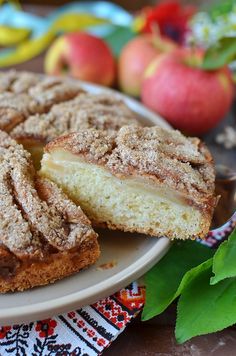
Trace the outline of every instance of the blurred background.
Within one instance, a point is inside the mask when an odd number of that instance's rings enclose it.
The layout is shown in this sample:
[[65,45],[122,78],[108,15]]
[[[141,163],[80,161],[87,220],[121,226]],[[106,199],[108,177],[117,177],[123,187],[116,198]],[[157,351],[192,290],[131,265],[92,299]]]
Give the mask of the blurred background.
[[[115,1],[111,1],[121,6],[130,11],[133,11],[138,10],[142,7],[149,5],[153,5],[159,2],[160,1],[150,0],[146,0],[148,1],[142,0],[136,0],[132,1],[126,0],[119,0]],[[187,4],[191,3],[195,5],[199,5],[206,4],[206,3],[210,4],[215,2],[215,3],[219,0],[181,0],[180,2],[183,4]],[[50,0],[46,1],[47,5],[57,6],[62,5],[68,3],[68,1],[62,0]],[[42,1],[38,0],[22,0],[21,3],[42,5]]]
[[234,107],[236,72],[236,0],[193,0],[127,1],[123,0],[111,1],[76,1],[48,0],[44,2],[38,0],[0,1],[0,70],[10,69],[25,70],[59,76],[68,76],[113,88],[138,99],[146,106],[163,117],[174,127],[189,135],[207,136],[217,152],[216,161],[222,161],[222,152],[219,147],[224,146],[227,151],[227,157],[233,156],[236,145],[235,114],[226,119],[230,109]]

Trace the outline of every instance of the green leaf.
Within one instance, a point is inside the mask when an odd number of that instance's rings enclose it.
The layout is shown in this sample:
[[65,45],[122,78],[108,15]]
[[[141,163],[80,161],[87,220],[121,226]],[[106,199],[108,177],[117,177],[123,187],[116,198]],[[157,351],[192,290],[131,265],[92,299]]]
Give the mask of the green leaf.
[[212,18],[215,22],[217,20],[219,16],[225,15],[231,12],[235,3],[235,0],[227,0],[221,1],[223,0],[218,0],[216,3],[214,2],[209,11]]
[[160,262],[145,274],[146,294],[146,301],[142,315],[142,320],[147,320],[159,314],[164,311],[179,294],[180,290],[179,288],[183,289],[184,285],[187,284],[187,279],[182,280],[186,272],[193,267],[194,267],[213,256],[214,251],[193,241],[184,241],[173,244],[166,256],[164,256]]
[[220,40],[217,45],[214,46],[209,48],[206,52],[201,67],[206,70],[215,70],[222,67],[227,64],[228,64],[233,61],[236,57],[236,42],[235,38],[231,37],[225,37]]
[[182,343],[195,336],[215,332],[223,329],[234,324],[236,321],[236,279],[234,278],[224,280],[215,285],[210,285],[212,258],[199,266],[193,271],[192,269],[192,279],[188,285],[183,291],[178,303],[176,328],[175,333],[177,342]]
[[230,236],[228,240],[222,243],[216,252],[213,261],[213,273],[216,275],[211,278],[211,279],[210,283],[213,285],[226,278],[236,277],[236,229],[235,229]]
[[186,272],[180,284],[176,293],[178,296],[182,294],[183,292],[188,286],[195,278],[201,271],[204,265],[205,266],[212,266],[213,260],[212,258],[209,259],[200,264],[195,267],[191,268],[190,270]]
[[114,55],[117,57],[118,57],[120,53],[123,46],[136,36],[136,35],[129,27],[125,27],[117,26],[115,30],[110,34],[107,36],[103,38],[107,43],[112,50]]

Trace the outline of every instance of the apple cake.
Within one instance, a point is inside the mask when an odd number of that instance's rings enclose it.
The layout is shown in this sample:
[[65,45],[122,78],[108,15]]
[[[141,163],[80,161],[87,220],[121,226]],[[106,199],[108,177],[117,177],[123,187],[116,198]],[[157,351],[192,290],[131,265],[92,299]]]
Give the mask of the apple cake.
[[92,228],[89,220],[79,206],[75,205],[57,185],[49,180],[36,174],[29,153],[23,149],[22,145],[17,144],[7,133],[0,131],[0,232],[0,292],[19,291],[36,286],[48,284],[76,272],[94,263],[99,256],[99,248],[97,240],[97,235]]
[[199,237],[203,238],[208,231],[217,199],[214,195],[214,182],[215,176],[212,158],[210,153],[203,143],[197,138],[187,138],[178,131],[152,127],[123,126],[118,132],[109,133],[105,131],[93,129],[84,130],[57,138],[48,144],[45,148],[45,153],[42,160],[41,176],[51,179],[61,187],[75,203],[79,203],[82,208],[94,225],[155,236],[166,236],[170,238],[184,239]]

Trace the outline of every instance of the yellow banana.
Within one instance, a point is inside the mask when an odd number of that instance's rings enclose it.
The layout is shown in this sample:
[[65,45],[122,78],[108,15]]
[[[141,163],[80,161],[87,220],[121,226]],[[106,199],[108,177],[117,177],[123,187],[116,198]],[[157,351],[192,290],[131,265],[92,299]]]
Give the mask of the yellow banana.
[[63,31],[64,32],[68,32],[80,30],[88,27],[93,26],[104,24],[110,22],[108,20],[99,18],[85,13],[78,14],[74,13],[66,13],[68,14],[61,15],[53,24],[51,30],[55,32]]
[[21,42],[27,38],[30,34],[31,31],[29,29],[23,28],[13,28],[1,25],[0,26],[0,46],[6,47],[11,46],[13,46]]
[[25,40],[19,43],[16,48],[11,51],[5,55],[0,56],[0,67],[5,67],[17,64],[29,60],[38,55],[46,49],[50,44],[56,35],[60,32],[69,32],[74,31],[81,30],[90,26],[99,25],[104,23],[108,23],[109,21],[105,19],[101,19],[91,15],[87,14],[79,14],[69,13],[61,16],[55,21],[48,32],[38,38]]
[[13,65],[29,60],[34,57],[38,55],[49,46],[54,37],[54,33],[50,31],[49,32],[38,38],[25,41],[19,44],[15,49],[10,52],[5,56],[1,56],[0,59],[0,67],[5,67]]

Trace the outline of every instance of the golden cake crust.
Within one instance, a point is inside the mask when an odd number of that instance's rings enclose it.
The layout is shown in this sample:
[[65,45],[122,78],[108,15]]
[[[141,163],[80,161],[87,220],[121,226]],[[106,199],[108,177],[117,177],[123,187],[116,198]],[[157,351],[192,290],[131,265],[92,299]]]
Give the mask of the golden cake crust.
[[[1,275],[5,267],[7,276],[0,278],[0,292],[5,293],[11,291],[21,291],[38,286],[47,285],[65,277],[75,273],[87,267],[96,262],[100,253],[99,247],[96,238],[94,237],[88,241],[82,243],[76,251],[60,252],[52,254],[47,259],[39,261],[33,261],[29,263],[23,261],[20,266],[16,268],[17,273],[14,273],[14,269],[12,269],[13,273],[9,278],[9,263],[7,259],[7,268],[4,264],[0,264]],[[11,263],[15,256],[11,257]]]
[[[99,254],[99,248],[97,242],[97,235],[93,230],[90,222],[81,209],[74,204],[56,185],[45,178],[39,177],[35,172],[30,159],[30,154],[24,150],[22,146],[18,144],[5,133],[0,130],[0,241],[0,292],[17,289],[19,290],[41,284],[46,284],[93,263]],[[88,254],[85,250],[86,246],[94,247]],[[40,275],[35,279],[37,268]],[[75,263],[75,255],[78,259],[78,263]],[[84,254],[80,256],[80,251]]]

